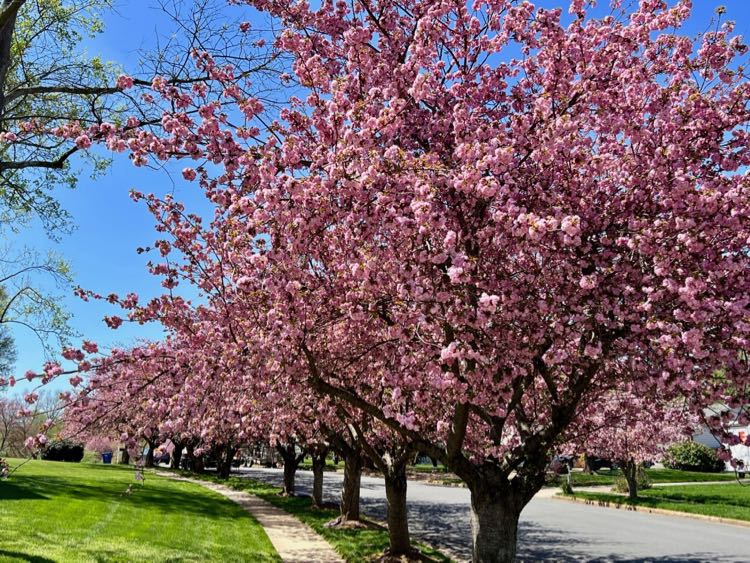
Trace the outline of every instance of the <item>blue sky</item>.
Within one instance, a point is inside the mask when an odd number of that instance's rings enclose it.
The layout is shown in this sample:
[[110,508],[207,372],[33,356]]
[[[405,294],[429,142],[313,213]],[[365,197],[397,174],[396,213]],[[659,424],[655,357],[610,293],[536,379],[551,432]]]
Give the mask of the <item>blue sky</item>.
[[[206,209],[195,185],[184,182],[179,173],[183,163],[158,171],[135,168],[127,158],[115,158],[111,168],[98,179],[92,180],[83,173],[76,190],[59,189],[57,195],[62,204],[72,214],[77,230],[57,243],[50,241],[36,224],[14,239],[14,244],[26,243],[40,250],[51,249],[64,256],[72,267],[76,284],[103,294],[135,292],[146,297],[160,293],[159,282],[144,268],[148,257],[136,254],[136,247],[149,245],[157,238],[150,215],[142,205],[134,204],[127,194],[131,188],[159,194],[173,192],[178,199],[192,203],[205,214]],[[164,35],[168,27],[166,18],[153,8],[154,0],[139,0],[120,4],[118,11],[106,15],[106,32],[88,44],[89,54],[120,63],[124,68],[133,68],[137,61],[136,49],[150,47],[157,32]],[[72,326],[85,337],[106,346],[128,344],[139,338],[158,338],[161,331],[155,326],[124,326],[116,331],[109,330],[102,321],[104,314],[113,314],[114,310],[102,303],[84,302],[68,294],[62,302],[73,315]],[[723,5],[728,10],[724,18],[737,21],[737,32],[750,39],[750,0],[695,0],[694,14],[685,31],[691,34],[704,30],[718,6]],[[13,330],[18,350],[17,373],[39,368],[44,360],[43,350],[33,335],[23,330]],[[545,7],[567,6],[565,0],[544,0],[536,3]],[[237,8],[226,7],[231,20],[237,18]]]

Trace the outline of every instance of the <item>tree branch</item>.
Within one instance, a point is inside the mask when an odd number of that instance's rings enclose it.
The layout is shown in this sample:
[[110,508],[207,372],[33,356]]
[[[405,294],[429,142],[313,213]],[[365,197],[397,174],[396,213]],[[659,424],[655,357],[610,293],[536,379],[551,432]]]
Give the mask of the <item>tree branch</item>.
[[0,14],[0,33],[4,32],[6,26],[14,20],[21,7],[25,4],[26,0],[11,0],[8,2],[4,3],[4,7]]

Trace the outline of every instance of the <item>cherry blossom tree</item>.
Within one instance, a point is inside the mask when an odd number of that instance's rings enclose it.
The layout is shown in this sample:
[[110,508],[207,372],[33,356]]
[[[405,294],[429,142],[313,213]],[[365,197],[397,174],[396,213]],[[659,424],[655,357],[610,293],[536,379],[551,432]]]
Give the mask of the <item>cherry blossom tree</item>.
[[[638,393],[654,390],[664,397],[697,396],[705,403],[746,372],[739,352],[747,346],[748,184],[741,167],[747,163],[748,84],[735,59],[747,50],[727,24],[698,42],[672,32],[689,16],[690,3],[641,2],[636,11],[599,19],[586,17],[584,2],[571,3],[572,23],[564,27],[559,10],[535,9],[530,3],[480,2],[473,7],[447,2],[323,4],[318,11],[294,2],[253,2],[283,19],[287,29],[277,43],[295,58],[294,72],[310,93],[306,100],[295,100],[259,160],[224,159],[228,172],[211,184],[211,197],[243,226],[232,248],[249,250],[248,235],[269,242],[234,260],[237,286],[269,294],[267,332],[306,357],[309,385],[320,393],[348,402],[415,442],[461,477],[471,489],[475,561],[513,560],[518,514],[541,486],[549,454],[592,397],[626,382]],[[393,340],[403,361],[388,380],[368,378],[368,364]],[[725,370],[723,380],[712,376],[719,367]]]
[[698,418],[688,410],[686,402],[675,400],[666,404],[658,400],[658,395],[650,394],[646,397],[640,397],[626,390],[615,390],[607,393],[581,413],[576,424],[570,431],[576,435],[569,447],[573,451],[614,461],[622,471],[627,483],[629,496],[632,500],[638,496],[638,472],[644,462],[660,459],[668,445],[694,434],[698,424]]
[[[529,2],[492,0],[464,3],[421,0],[309,4],[282,0],[248,1],[280,19],[284,27],[276,46],[293,59],[293,72],[306,98],[292,97],[264,140],[247,128],[262,110],[258,101],[230,88],[237,76],[198,53],[199,64],[209,65],[242,111],[240,126],[222,110],[222,97],[208,101],[180,88],[155,86],[161,96],[198,106],[197,116],[178,111],[165,116],[171,134],[107,131],[110,143],[126,138],[135,160],[189,156],[212,164],[186,168],[183,176],[200,184],[217,211],[207,223],[176,202],[135,194],[156,212],[158,228],[172,237],[154,245],[163,258],[151,265],[170,293],[146,304],[122,298],[129,321],[161,320],[173,329],[220,346],[199,360],[215,357],[238,365],[196,371],[195,386],[228,377],[248,398],[280,388],[324,397],[378,422],[398,444],[409,444],[443,463],[466,483],[471,493],[474,561],[513,561],[520,512],[542,485],[549,458],[607,391],[632,393],[622,408],[636,413],[647,399],[684,400],[695,411],[719,399],[735,407],[747,399],[737,392],[747,371],[750,218],[748,133],[750,85],[738,60],[747,50],[728,22],[695,41],[678,33],[690,12],[690,1],[643,0],[636,9],[619,9],[600,19],[589,17],[584,0],[571,1],[567,25],[560,10],[537,9]],[[180,283],[195,284],[208,304],[187,315],[176,291]],[[242,419],[229,408],[216,410],[213,422]]]

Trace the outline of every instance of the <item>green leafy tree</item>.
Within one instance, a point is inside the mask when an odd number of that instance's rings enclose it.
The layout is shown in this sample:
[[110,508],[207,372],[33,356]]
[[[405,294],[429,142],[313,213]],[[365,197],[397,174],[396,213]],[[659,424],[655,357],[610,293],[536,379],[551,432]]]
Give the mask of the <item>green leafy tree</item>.
[[13,254],[13,250],[5,247],[0,263],[0,376],[3,372],[3,337],[7,338],[10,351],[5,364],[10,368],[15,357],[11,327],[29,331],[35,334],[44,350],[51,353],[60,346],[66,344],[74,334],[69,325],[69,315],[61,305],[60,293],[70,285],[71,277],[67,264],[54,254],[42,255],[28,249]]
[[[9,328],[0,324],[0,377],[3,377],[12,370],[16,357],[16,352],[15,343]],[[7,300],[7,296],[3,288],[0,286],[0,307],[2,307]]]
[[[85,126],[115,117],[117,113],[128,108],[121,96],[111,97],[119,92],[114,83],[115,66],[87,56],[81,47],[81,41],[103,32],[101,13],[113,4],[108,0],[3,0],[0,13],[0,131],[14,134],[15,140],[0,145],[0,223],[17,228],[31,217],[38,217],[49,233],[53,235],[70,226],[70,219],[53,194],[53,189],[59,185],[75,186],[76,176],[70,165],[70,158],[79,148],[47,133],[46,129],[75,121]],[[107,161],[103,158],[88,152],[92,172],[100,171]]]
[[118,65],[87,55],[82,42],[105,32],[102,17],[113,5],[112,0],[0,0],[0,135],[6,135],[0,143],[0,224],[16,229],[36,216],[54,239],[71,226],[71,219],[54,195],[57,186],[75,187],[78,174],[71,162],[74,155],[83,159],[81,166],[95,176],[106,168],[109,160],[102,151],[93,151],[49,131],[74,123],[85,129],[104,122],[122,126],[130,116],[138,118],[138,127],[160,127],[163,107],[142,97],[150,88],[154,76],[160,76],[172,85],[190,85],[202,81],[209,90],[223,87],[213,81],[205,69],[197,69],[190,54],[195,50],[208,53],[219,65],[231,64],[239,77],[253,76],[252,84],[247,84],[260,99],[278,90],[266,80],[279,74],[276,56],[257,39],[263,34],[241,30],[240,19],[246,13],[240,8],[229,9],[226,0],[160,1],[155,6],[163,15],[159,33],[152,42],[153,48],[142,52],[137,69],[124,69],[133,79],[133,87],[121,87],[116,77],[123,71]]
[[[161,76],[168,84],[190,86],[200,81],[208,93],[223,86],[212,79],[207,70],[197,68],[190,54],[195,50],[210,54],[217,64],[232,64],[238,77],[253,75],[253,82],[247,84],[261,99],[275,88],[266,85],[266,80],[278,74],[274,53],[257,41],[260,33],[250,32],[240,24],[244,9],[227,12],[226,0],[153,0],[163,16],[159,31],[150,50],[142,52],[136,69],[121,69],[118,65],[87,54],[82,43],[105,32],[102,17],[113,8],[113,0],[0,0],[0,237],[18,231],[35,218],[53,240],[70,230],[73,220],[61,206],[55,191],[59,186],[75,187],[80,168],[96,177],[109,163],[108,153],[84,146],[54,130],[71,126],[85,129],[106,122],[127,128],[127,117],[135,117],[140,128],[160,128],[163,107],[148,94],[154,76]],[[23,327],[34,332],[49,352],[51,343],[63,343],[71,334],[67,313],[60,307],[57,292],[69,287],[70,274],[64,262],[54,256],[43,256],[11,246],[0,251],[0,285],[4,292],[0,302],[0,372],[12,364],[13,352],[11,326]],[[117,76],[127,73],[133,86],[124,87]]]

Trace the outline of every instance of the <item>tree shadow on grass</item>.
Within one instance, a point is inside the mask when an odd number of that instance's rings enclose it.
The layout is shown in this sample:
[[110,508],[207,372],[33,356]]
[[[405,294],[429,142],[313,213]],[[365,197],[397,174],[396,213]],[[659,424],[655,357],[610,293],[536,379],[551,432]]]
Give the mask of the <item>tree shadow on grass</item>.
[[0,500],[32,500],[47,499],[50,497],[40,494],[39,492],[35,487],[31,486],[24,480],[14,480],[16,479],[0,482]]
[[25,553],[9,551],[0,549],[0,558],[4,559],[7,558],[11,560],[11,561],[15,560],[24,561],[31,563],[54,563],[54,560],[39,556],[30,555]]
[[238,511],[237,505],[196,485],[185,485],[172,482],[147,478],[145,484],[141,485],[134,480],[130,482],[120,479],[110,481],[105,479],[93,482],[77,481],[70,476],[60,477],[52,475],[19,477],[10,482],[5,482],[0,485],[0,500],[45,500],[67,498],[78,501],[94,500],[108,502],[117,500],[138,508],[163,513],[186,513],[204,515],[220,519],[233,519],[237,517]]

